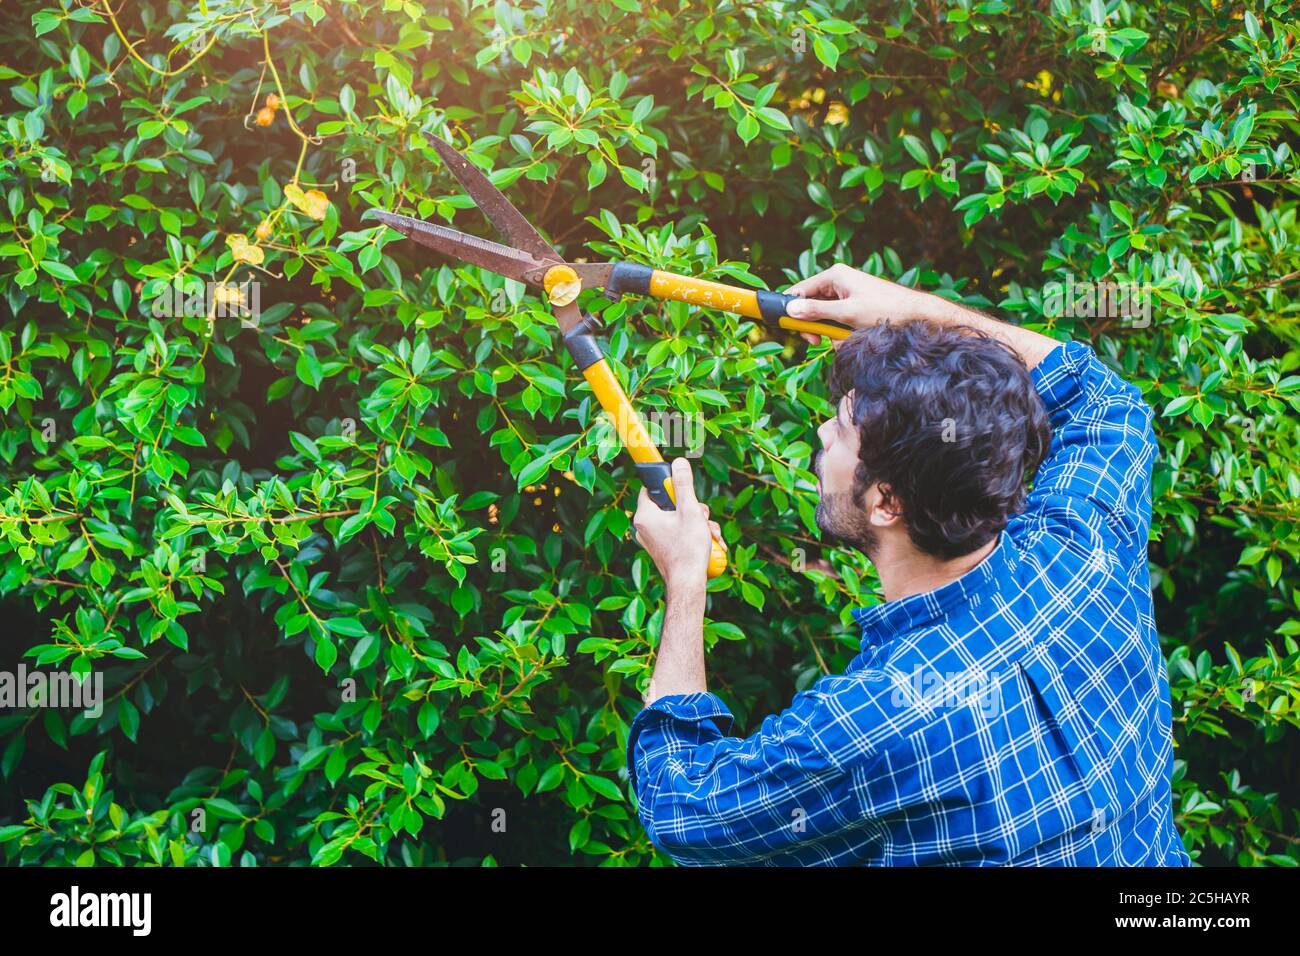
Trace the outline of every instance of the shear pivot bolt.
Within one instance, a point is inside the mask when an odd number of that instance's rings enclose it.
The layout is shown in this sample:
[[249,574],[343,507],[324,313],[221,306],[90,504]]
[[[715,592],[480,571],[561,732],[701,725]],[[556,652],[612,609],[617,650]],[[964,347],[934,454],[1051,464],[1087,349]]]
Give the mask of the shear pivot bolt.
[[582,289],[582,285],[575,271],[569,265],[558,265],[550,268],[546,273],[543,280],[544,287],[551,305],[562,306],[572,303],[578,296]]

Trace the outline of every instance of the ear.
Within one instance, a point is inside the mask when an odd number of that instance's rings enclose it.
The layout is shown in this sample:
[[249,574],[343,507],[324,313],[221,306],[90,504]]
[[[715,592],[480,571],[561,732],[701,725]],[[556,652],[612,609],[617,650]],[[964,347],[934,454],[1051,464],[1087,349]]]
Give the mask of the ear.
[[872,526],[883,528],[895,527],[901,525],[903,518],[901,506],[889,486],[878,483],[871,485],[867,498],[869,521]]

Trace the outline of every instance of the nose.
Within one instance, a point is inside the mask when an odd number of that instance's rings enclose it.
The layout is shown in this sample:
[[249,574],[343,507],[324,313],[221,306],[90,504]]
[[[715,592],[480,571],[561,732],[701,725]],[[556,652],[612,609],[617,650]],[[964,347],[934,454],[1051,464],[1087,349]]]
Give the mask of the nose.
[[817,433],[823,447],[827,447],[828,441],[829,431],[833,423],[829,418],[818,427]]

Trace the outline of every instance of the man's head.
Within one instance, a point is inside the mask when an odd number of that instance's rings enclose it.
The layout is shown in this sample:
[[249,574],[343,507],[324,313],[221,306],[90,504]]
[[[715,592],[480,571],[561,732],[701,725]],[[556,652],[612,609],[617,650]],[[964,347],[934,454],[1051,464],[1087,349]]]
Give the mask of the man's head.
[[832,390],[837,414],[818,429],[823,448],[814,463],[820,497],[816,515],[821,529],[875,557],[883,540],[905,541],[924,554],[942,561],[964,556],[989,543],[1024,505],[1024,479],[1044,457],[1050,437],[1049,423],[1026,366],[1007,345],[966,328],[916,320],[898,323],[882,323],[854,333],[838,350],[832,372]]

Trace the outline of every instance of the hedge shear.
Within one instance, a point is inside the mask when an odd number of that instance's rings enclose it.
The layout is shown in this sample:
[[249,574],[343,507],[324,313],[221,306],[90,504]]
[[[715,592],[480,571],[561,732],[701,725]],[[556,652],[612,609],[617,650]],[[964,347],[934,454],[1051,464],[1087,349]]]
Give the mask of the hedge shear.
[[[465,156],[438,137],[429,137],[442,159],[478,207],[509,244],[498,243],[432,223],[378,209],[369,210],[373,217],[425,247],[545,291],[567,348],[630,455],[652,501],[662,509],[673,510],[675,499],[670,466],[661,454],[610,367],[595,337],[596,319],[575,304],[582,289],[600,288],[613,300],[625,293],[647,295],[719,309],[791,331],[814,333],[837,339],[846,338],[852,330],[837,323],[794,319],[786,314],[785,306],[798,297],[770,291],[758,291],[671,273],[630,262],[567,263],[497,188]],[[714,540],[708,570],[710,579],[724,573],[727,562],[726,548]]]

